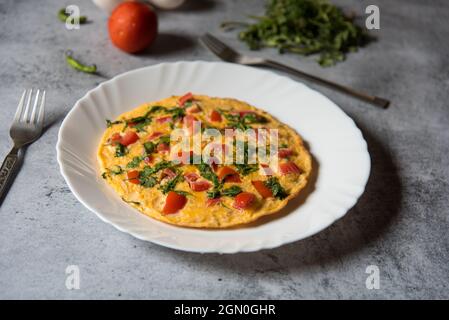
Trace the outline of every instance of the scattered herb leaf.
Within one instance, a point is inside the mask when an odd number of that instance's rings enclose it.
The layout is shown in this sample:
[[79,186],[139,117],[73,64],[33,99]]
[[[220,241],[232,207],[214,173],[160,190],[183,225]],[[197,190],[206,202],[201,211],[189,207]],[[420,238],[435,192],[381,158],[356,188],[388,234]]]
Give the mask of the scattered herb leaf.
[[66,54],[66,60],[69,65],[73,68],[79,71],[92,74],[96,73],[97,69],[96,65],[94,64],[89,66],[81,63],[81,62],[73,58],[70,51],[69,50]]
[[[63,8],[58,11],[58,17],[60,20],[60,21],[65,23],[70,16],[67,12],[66,14],[66,8]],[[82,24],[86,23],[87,21],[87,17],[85,16],[80,16],[79,19],[79,23]]]

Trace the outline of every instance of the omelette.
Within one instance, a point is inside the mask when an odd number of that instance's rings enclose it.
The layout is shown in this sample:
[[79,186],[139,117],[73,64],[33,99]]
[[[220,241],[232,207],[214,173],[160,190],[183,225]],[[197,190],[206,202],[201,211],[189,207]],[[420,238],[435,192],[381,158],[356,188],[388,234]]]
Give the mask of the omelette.
[[[312,167],[311,157],[301,138],[295,131],[266,112],[236,99],[211,97],[189,93],[183,96],[174,96],[158,101],[144,104],[121,115],[116,120],[106,120],[107,127],[100,142],[97,154],[102,177],[119,195],[121,199],[147,216],[173,225],[198,228],[224,228],[251,222],[261,217],[278,212],[306,186]],[[265,157],[257,157],[262,142],[266,147]],[[184,134],[176,140],[172,137],[175,132]],[[242,132],[251,133],[247,135],[238,135]]]

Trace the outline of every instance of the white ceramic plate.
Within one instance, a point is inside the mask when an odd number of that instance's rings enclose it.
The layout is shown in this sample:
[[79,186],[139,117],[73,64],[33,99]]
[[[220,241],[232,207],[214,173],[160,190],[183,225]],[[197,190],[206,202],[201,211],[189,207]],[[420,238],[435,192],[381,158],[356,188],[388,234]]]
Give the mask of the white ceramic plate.
[[[370,160],[365,140],[353,121],[339,108],[324,96],[293,80],[267,71],[227,63],[198,61],[190,62],[164,63],[128,72],[103,83],[80,99],[66,117],[60,129],[57,146],[57,156],[62,174],[78,200],[102,219],[120,230],[143,240],[147,240],[164,246],[185,251],[231,253],[272,248],[310,236],[322,230],[344,215],[355,203],[364,190],[370,171]],[[315,161],[312,181],[299,198],[292,201],[280,213],[244,227],[224,230],[209,230],[182,228],[163,223],[143,215],[122,201],[118,195],[101,178],[96,158],[96,153],[99,140],[105,128],[105,119],[114,119],[120,114],[141,104],[174,95],[181,95],[189,91],[205,95],[240,99],[267,111],[297,130],[307,143]]]

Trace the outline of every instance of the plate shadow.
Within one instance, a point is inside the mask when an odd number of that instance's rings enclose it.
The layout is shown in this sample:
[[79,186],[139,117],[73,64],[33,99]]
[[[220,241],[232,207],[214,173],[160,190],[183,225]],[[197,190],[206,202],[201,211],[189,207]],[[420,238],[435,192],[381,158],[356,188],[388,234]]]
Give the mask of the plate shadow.
[[151,244],[148,249],[157,250],[164,254],[175,254],[180,263],[194,264],[200,267],[212,267],[222,271],[261,273],[270,272],[297,271],[312,265],[321,265],[338,261],[346,256],[353,254],[372,243],[388,231],[389,227],[398,216],[402,197],[401,184],[396,165],[390,153],[379,139],[367,131],[361,130],[367,143],[372,162],[371,173],[365,191],[356,204],[344,217],[337,221],[326,229],[311,237],[273,249],[269,249],[256,252],[231,254],[233,255],[205,254],[200,259],[196,253],[181,252]]

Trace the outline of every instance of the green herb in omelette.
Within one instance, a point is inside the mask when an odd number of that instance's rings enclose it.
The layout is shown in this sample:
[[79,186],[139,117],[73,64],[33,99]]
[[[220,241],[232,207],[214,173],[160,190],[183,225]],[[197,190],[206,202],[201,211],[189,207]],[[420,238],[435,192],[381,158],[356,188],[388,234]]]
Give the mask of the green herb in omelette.
[[272,192],[274,197],[281,199],[281,200],[287,197],[289,195],[288,194],[285,190],[280,184],[277,178],[273,177],[271,177],[266,181],[264,182],[265,186],[269,188]]
[[200,172],[200,175],[206,179],[213,182],[215,190],[219,188],[221,184],[219,180],[217,175],[213,172],[212,168],[207,164],[205,163],[200,163],[202,164],[197,164],[196,166]]
[[131,123],[133,125],[131,126],[139,132],[145,131],[145,127],[151,123],[152,119],[146,115],[143,116],[132,118],[126,121],[128,127]]
[[122,123],[122,121],[120,120],[112,121],[108,119],[106,119],[106,123],[108,128],[114,125]]
[[162,135],[159,139],[158,144],[165,144],[170,145],[170,135],[164,135],[163,137]]
[[249,164],[249,144],[245,140],[244,145],[244,156],[243,163],[240,164],[236,163],[235,166],[238,172],[244,176],[250,174],[250,173],[258,171],[259,167],[258,164]]
[[152,167],[148,166],[145,166],[143,169],[142,174],[145,174],[143,175],[148,176],[158,172],[166,168],[174,169],[175,165],[172,162],[163,160],[164,161],[159,162]]
[[242,191],[241,187],[237,186],[233,186],[223,190],[222,193],[225,196],[234,197],[240,193],[242,192]]
[[116,165],[115,165],[110,168],[109,167],[109,172],[114,175],[118,175],[123,173],[124,172],[122,168],[120,166]]
[[326,0],[268,0],[265,15],[260,17],[250,17],[256,19],[256,23],[248,25],[239,35],[240,39],[248,44],[251,49],[255,50],[265,47],[277,48],[280,53],[289,52],[305,55],[320,54],[318,61],[321,66],[331,66],[345,59],[347,53],[355,51],[369,40],[367,34],[337,7]]
[[178,183],[184,180],[181,174],[178,174],[172,179],[168,181],[168,182],[158,188],[162,191],[163,194],[167,194],[169,191],[173,191]]
[[143,159],[143,157],[139,156],[134,157],[127,165],[127,168],[134,168],[138,167],[141,162]]
[[153,142],[149,141],[148,141],[143,144],[146,154],[148,155],[154,152],[154,151],[156,147],[156,146]]
[[150,188],[154,187],[157,183],[157,181],[155,177],[151,176],[146,176],[142,175],[142,171],[139,178],[140,183],[143,187]]
[[207,197],[210,199],[214,199],[220,197],[221,194],[219,190],[218,189],[214,189],[210,191],[207,191]]
[[177,107],[175,108],[169,109],[165,112],[172,114],[172,118],[174,122],[175,121],[184,117],[185,115],[185,108],[181,108]]
[[123,145],[119,143],[116,146],[115,156],[117,157],[121,157],[126,155],[128,151],[126,147]]
[[140,205],[140,202],[126,200],[123,196],[122,199],[124,202],[136,205]]

